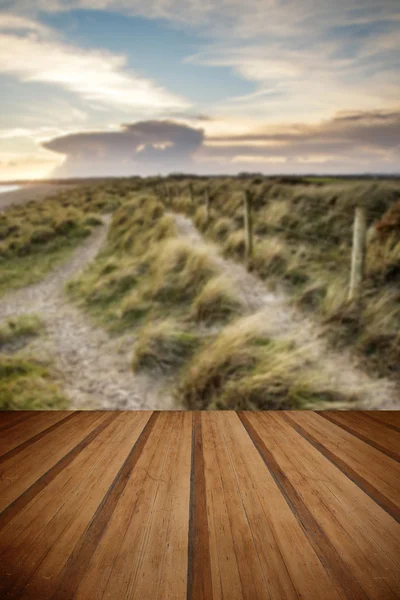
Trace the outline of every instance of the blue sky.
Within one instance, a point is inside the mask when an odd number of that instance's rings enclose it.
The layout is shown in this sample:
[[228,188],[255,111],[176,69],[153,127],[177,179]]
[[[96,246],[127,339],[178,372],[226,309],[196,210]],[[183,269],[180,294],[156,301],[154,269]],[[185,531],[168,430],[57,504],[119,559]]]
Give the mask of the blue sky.
[[0,0],[0,181],[12,178],[101,174],[129,174],[188,170],[201,173],[233,173],[243,170],[273,172],[398,172],[400,120],[400,5],[397,0],[311,0],[210,0],[201,3],[179,0]]

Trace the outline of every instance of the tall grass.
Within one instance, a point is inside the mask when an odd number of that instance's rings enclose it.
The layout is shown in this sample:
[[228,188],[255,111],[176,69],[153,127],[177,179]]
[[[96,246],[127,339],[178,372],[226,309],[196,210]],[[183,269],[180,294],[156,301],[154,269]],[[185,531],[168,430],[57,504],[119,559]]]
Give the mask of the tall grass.
[[[178,403],[191,408],[281,408],[330,405],[337,406],[342,402],[351,404],[354,395],[342,395],[332,389],[329,382],[322,381],[317,366],[307,364],[304,352],[291,343],[269,339],[260,328],[260,320],[248,320],[248,310],[228,273],[224,273],[221,261],[216,259],[214,245],[196,244],[179,234],[172,216],[165,213],[162,203],[150,195],[138,194],[116,211],[111,226],[106,247],[90,267],[69,285],[71,295],[113,332],[134,332],[135,340],[132,350],[132,367],[134,371],[144,371],[155,376],[173,376]],[[182,205],[183,193],[178,200]]]
[[[400,287],[400,184],[396,181],[349,181],[336,179],[287,181],[260,177],[249,178],[220,178],[194,181],[194,193],[198,203],[196,209],[183,207],[173,199],[171,206],[190,215],[201,232],[220,244],[225,255],[241,261],[244,256],[243,209],[242,199],[245,190],[249,189],[251,194],[255,237],[254,252],[250,268],[264,280],[272,285],[279,283],[302,309],[311,313],[319,319],[333,344],[338,347],[351,346],[368,369],[377,374],[400,377],[397,333],[400,329],[400,305],[397,292]],[[360,202],[365,205],[368,217],[369,237],[365,280],[362,297],[357,308],[347,302],[347,290],[349,278],[354,208]],[[211,214],[208,222],[202,201],[206,187],[209,191],[211,202]],[[189,179],[183,179],[178,185],[181,189],[189,185]]]
[[12,206],[0,214],[0,295],[11,288],[22,287],[40,280],[46,273],[67,256],[97,226],[102,223],[100,214],[111,212],[122,202],[123,194],[117,195],[105,184],[94,186],[82,186],[58,193],[41,201],[31,201],[24,205]]

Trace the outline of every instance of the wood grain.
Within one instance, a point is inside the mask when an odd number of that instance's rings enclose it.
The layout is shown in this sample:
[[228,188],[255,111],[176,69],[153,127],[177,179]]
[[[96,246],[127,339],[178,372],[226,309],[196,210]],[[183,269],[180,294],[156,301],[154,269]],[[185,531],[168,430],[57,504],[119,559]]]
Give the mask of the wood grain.
[[379,451],[328,421],[321,421],[317,415],[313,413],[298,411],[284,414],[283,416],[296,430],[346,475],[350,479],[354,482],[398,522],[400,522],[400,465],[387,457]]
[[10,600],[254,600],[351,600],[393,600],[400,597],[400,482],[398,413],[242,412],[135,412],[0,413],[0,597]]
[[[297,503],[293,506],[296,511],[305,510],[304,517],[313,519],[304,525],[308,531],[317,534],[316,541],[320,547],[321,557],[333,572],[333,576],[344,582],[350,598],[367,597],[394,599],[400,594],[400,526],[368,496],[362,491],[281,418],[271,412],[248,416],[250,421],[261,438],[269,454],[276,463],[275,469],[279,471],[279,476]],[[389,585],[387,577],[388,569],[392,574]]]
[[381,426],[368,417],[359,412],[351,412],[345,413],[326,411],[323,413],[318,413],[320,416],[333,422],[360,439],[385,454],[394,460],[400,461],[400,433]]

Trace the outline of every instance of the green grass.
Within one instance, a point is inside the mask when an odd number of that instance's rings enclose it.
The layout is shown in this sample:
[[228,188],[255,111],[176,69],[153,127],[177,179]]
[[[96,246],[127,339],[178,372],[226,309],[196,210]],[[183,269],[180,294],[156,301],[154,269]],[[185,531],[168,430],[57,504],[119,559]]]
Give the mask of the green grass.
[[44,327],[43,323],[39,317],[35,315],[23,315],[21,316],[7,319],[4,323],[0,323],[0,351],[3,351],[8,348],[17,349],[24,346],[26,342],[40,334]]
[[[174,209],[188,214],[202,233],[220,245],[225,255],[241,261],[244,257],[243,216],[243,193],[248,189],[252,197],[254,232],[254,256],[249,265],[253,272],[272,286],[280,284],[299,307],[319,319],[334,347],[350,346],[371,373],[378,375],[389,375],[400,378],[397,333],[400,329],[400,303],[394,290],[399,289],[400,275],[400,185],[398,181],[348,180],[344,178],[314,178],[298,179],[253,177],[244,179],[227,178],[201,179],[194,180],[194,192],[197,203],[195,211],[184,206],[175,199],[171,202]],[[368,223],[368,247],[365,279],[362,296],[356,309],[347,302],[347,295],[349,278],[354,208],[357,203],[363,203],[366,208]],[[203,199],[206,186],[211,196],[211,219],[206,223]],[[177,184],[177,198],[190,181],[187,177]],[[369,318],[370,307],[374,307],[373,323]],[[382,304],[381,298],[390,298]],[[391,319],[388,325],[387,313]]]
[[37,282],[59,263],[68,258],[71,252],[102,222],[101,215],[115,210],[123,201],[127,191],[116,194],[110,183],[94,186],[81,186],[65,191],[39,201],[32,201],[22,205],[8,207],[0,216],[0,296],[10,289],[22,287]]
[[134,371],[146,370],[155,373],[159,372],[164,373],[169,373],[174,371],[185,363],[191,357],[198,347],[201,341],[197,334],[184,328],[181,323],[172,319],[168,319],[155,323],[149,323],[141,329],[134,349],[132,361],[132,367]]
[[60,391],[54,380],[53,375],[49,367],[33,359],[17,357],[7,357],[0,354],[0,410],[34,410],[65,409],[68,405],[67,400]]
[[66,240],[61,244],[52,248],[48,247],[44,252],[32,254],[22,257],[15,257],[1,261],[0,258],[0,297],[10,290],[24,287],[36,283],[44,278],[49,272],[68,258],[79,243],[81,239],[76,238],[72,240]]
[[[344,395],[331,388],[329,383],[321,378],[318,366],[307,361],[307,349],[298,347],[289,340],[276,342],[263,333],[262,320],[246,317],[248,311],[230,277],[217,262],[212,247],[206,244],[193,244],[191,240],[180,237],[172,219],[152,196],[138,194],[116,211],[110,230],[107,245],[90,267],[68,286],[71,296],[113,332],[135,331],[136,339],[132,352],[132,369],[137,372],[144,371],[155,377],[163,375],[173,376],[178,403],[183,403],[189,408],[293,408],[353,405],[357,398],[353,393]],[[268,256],[274,273],[286,271],[286,263],[277,270],[275,255],[286,248],[284,242],[279,240],[264,248],[264,259]],[[288,251],[286,260],[294,272],[298,258]],[[226,235],[218,228],[217,235],[227,243]],[[235,241],[242,238],[234,233],[234,224],[230,229]]]
[[[229,276],[214,259],[209,244],[198,245],[180,237],[172,216],[165,214],[164,201],[170,210],[187,214],[205,236],[218,244],[225,256],[240,261],[244,260],[243,193],[249,188],[252,200],[255,237],[253,257],[248,268],[269,285],[281,285],[299,308],[319,320],[333,348],[352,347],[372,374],[398,376],[400,337],[400,303],[399,292],[400,252],[398,216],[394,208],[400,197],[400,187],[397,181],[359,181],[336,178],[266,178],[258,175],[244,178],[201,178],[181,177],[120,180],[73,189],[35,207],[15,209],[10,220],[0,219],[0,253],[7,262],[0,265],[0,290],[39,279],[71,250],[98,223],[101,213],[114,212],[106,246],[85,272],[68,284],[69,296],[114,334],[133,330],[137,336],[131,357],[133,369],[174,376],[179,399],[190,407],[219,408],[261,408],[348,407],[357,405],[357,391],[341,395],[322,379],[317,365],[306,360],[307,349],[290,340],[271,340],[265,332],[246,330],[248,311]],[[368,215],[369,237],[365,284],[358,306],[347,300],[354,208],[357,202],[364,202]],[[211,197],[211,214],[207,222],[204,201],[206,186]],[[162,192],[160,201],[154,195],[155,183]],[[195,201],[190,201],[189,186]]]

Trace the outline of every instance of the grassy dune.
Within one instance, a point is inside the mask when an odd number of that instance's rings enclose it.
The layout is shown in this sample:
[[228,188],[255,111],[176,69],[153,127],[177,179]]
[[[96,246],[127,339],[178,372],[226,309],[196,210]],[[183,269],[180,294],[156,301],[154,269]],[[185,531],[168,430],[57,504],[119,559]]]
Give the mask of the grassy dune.
[[11,318],[0,324],[0,410],[31,410],[62,409],[67,407],[67,402],[55,381],[55,375],[50,365],[39,361],[30,355],[28,345],[31,340],[43,333],[44,326],[39,316],[35,315],[23,315],[19,317]]
[[[399,376],[400,350],[400,184],[394,181],[382,182],[344,182],[328,180],[326,184],[305,181],[292,184],[257,177],[249,180],[218,179],[193,182],[195,202],[190,202],[187,190],[188,180],[174,182],[172,208],[190,215],[199,230],[221,245],[225,255],[240,260],[244,258],[243,212],[242,199],[244,190],[249,189],[252,197],[255,243],[251,269],[271,285],[282,285],[300,308],[317,316],[324,325],[327,334],[336,348],[351,346],[365,362],[368,369],[379,375]],[[357,202],[362,202],[366,207],[368,218],[368,244],[366,274],[362,296],[358,306],[348,302],[347,295],[349,276],[354,208]],[[203,197],[207,187],[211,198],[211,214],[207,222]]]
[[261,326],[260,316],[249,313],[229,276],[215,258],[212,248],[206,244],[196,244],[178,234],[173,217],[165,213],[162,203],[153,196],[138,195],[116,211],[110,229],[106,248],[82,275],[68,284],[69,294],[112,332],[134,331],[137,338],[131,353],[133,370],[173,375],[176,398],[190,408],[282,408],[354,405],[358,398],[356,393],[342,394],[331,388],[331,384],[320,374],[318,364],[291,340],[273,340]]
[[[132,182],[125,188],[121,182],[117,190],[112,183],[77,187],[57,193],[52,197],[8,207],[0,215],[0,295],[14,288],[20,288],[40,280],[56,265],[67,258],[70,252],[80,244],[101,221],[101,213],[113,212],[133,186]],[[67,401],[56,382],[56,376],[51,365],[38,360],[29,353],[29,342],[43,332],[44,328],[40,315],[23,315],[0,323],[0,410],[66,408]]]
[[73,249],[101,223],[101,214],[113,211],[121,202],[126,192],[123,187],[117,192],[112,183],[93,186],[83,186],[60,192],[51,197],[10,207],[0,214],[0,295],[13,288],[22,287],[40,280],[57,264],[66,258]]
[[[113,216],[106,245],[86,270],[67,285],[69,297],[114,335],[131,332],[135,340],[130,355],[132,369],[171,381],[178,401],[189,408],[222,408],[237,409],[357,407],[363,392],[349,385],[345,393],[336,389],[306,340],[299,341],[294,335],[272,337],[265,315],[251,310],[239,292],[230,273],[215,255],[215,242],[224,256],[243,262],[245,249],[243,229],[243,191],[251,191],[255,237],[254,254],[249,267],[255,275],[272,287],[282,286],[300,309],[318,318],[331,345],[338,348],[352,347],[373,374],[397,377],[400,360],[400,185],[395,182],[358,182],[279,180],[260,178],[198,178],[172,177],[163,181],[156,178],[117,180],[73,189],[56,197],[9,209],[0,216],[0,291],[38,280],[98,225],[102,213],[113,212]],[[18,354],[0,355],[3,372],[1,392],[9,405],[38,407],[39,395],[45,405],[62,406],[64,401],[50,367]],[[354,206],[359,200],[366,204],[368,215],[368,249],[366,278],[359,304],[349,303],[347,298]],[[40,332],[40,325],[33,322],[0,325],[0,346],[16,346]],[[195,243],[178,229],[173,212],[182,212],[191,218],[206,241]],[[208,216],[204,202],[207,189],[211,199],[211,211]]]

